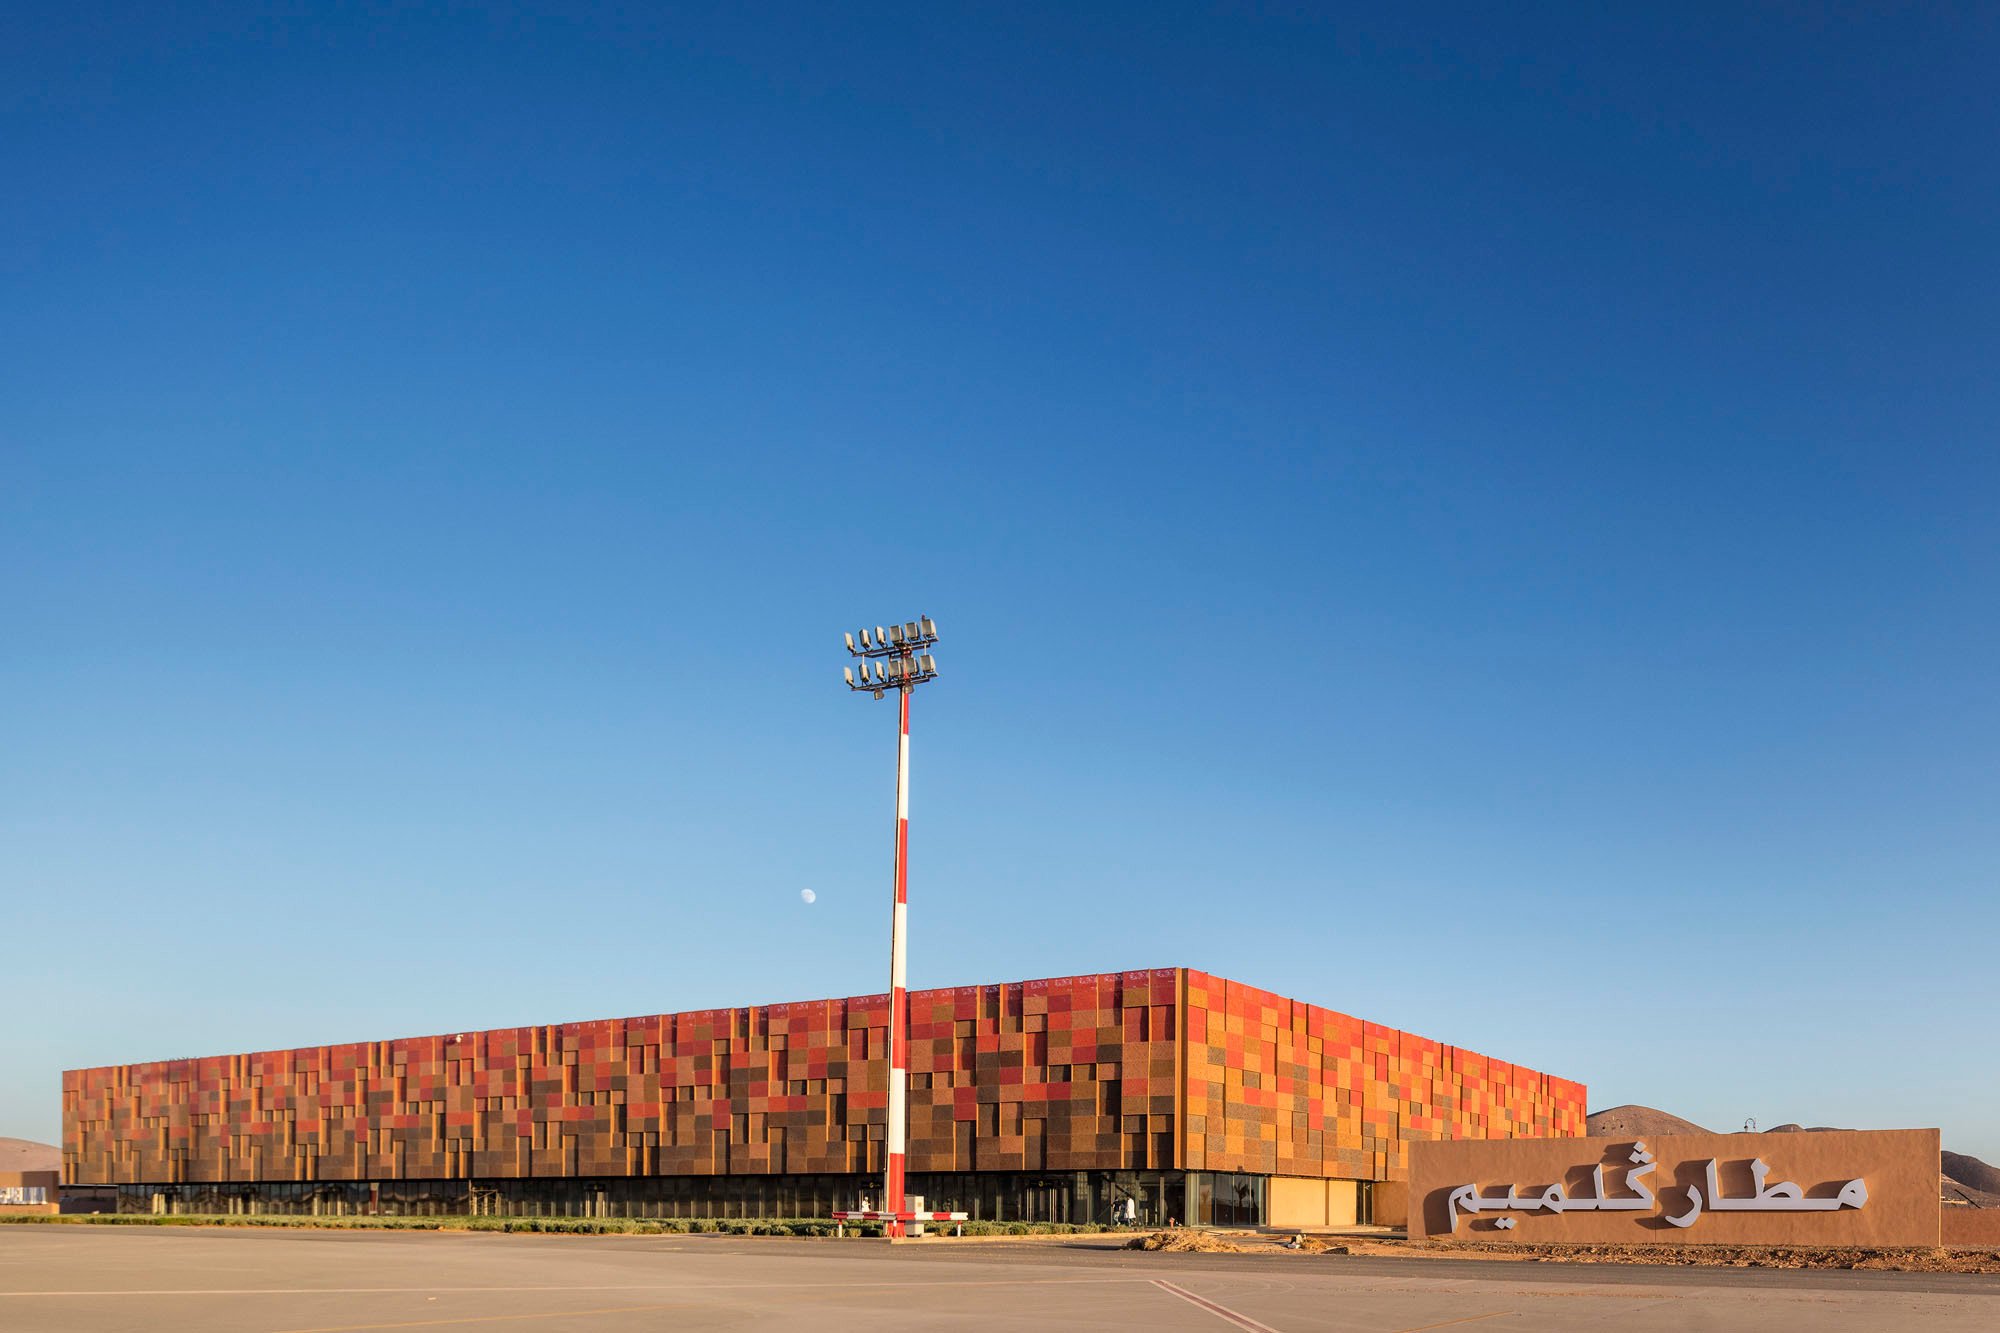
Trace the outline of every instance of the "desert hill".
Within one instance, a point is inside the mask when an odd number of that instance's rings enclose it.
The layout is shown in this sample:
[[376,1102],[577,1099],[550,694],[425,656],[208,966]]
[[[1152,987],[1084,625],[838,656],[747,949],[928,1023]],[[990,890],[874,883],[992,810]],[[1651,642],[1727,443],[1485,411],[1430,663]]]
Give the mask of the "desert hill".
[[60,1168],[60,1149],[54,1145],[18,1138],[0,1137],[0,1173],[54,1171]]
[[1683,1118],[1657,1109],[1640,1105],[1627,1104],[1588,1114],[1587,1133],[1589,1137],[1643,1137],[1651,1135],[1706,1134],[1712,1132]]
[[[2000,1207],[2000,1170],[1977,1158],[1944,1150],[1941,1154],[1940,1196],[1942,1200],[1985,1208]],[[1633,1137],[1710,1132],[1688,1120],[1654,1108],[1638,1105],[1622,1105],[1588,1115],[1587,1132],[1590,1137]],[[1788,1123],[1771,1128],[1767,1133],[1826,1132],[1836,1127]]]
[[1941,1155],[1944,1174],[1967,1188],[2000,1197],[2000,1170],[1977,1158],[1944,1150]]

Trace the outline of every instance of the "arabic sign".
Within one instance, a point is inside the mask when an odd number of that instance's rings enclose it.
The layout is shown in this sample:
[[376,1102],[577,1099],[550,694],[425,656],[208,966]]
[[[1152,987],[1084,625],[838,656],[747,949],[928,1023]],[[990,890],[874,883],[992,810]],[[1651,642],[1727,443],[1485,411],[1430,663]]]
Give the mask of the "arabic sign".
[[[1641,1180],[1652,1173],[1658,1164],[1643,1142],[1635,1142],[1627,1160],[1633,1165],[1624,1170],[1625,1195],[1612,1195],[1605,1192],[1603,1165],[1592,1167],[1591,1193],[1570,1196],[1562,1184],[1550,1184],[1538,1195],[1520,1196],[1512,1185],[1504,1196],[1483,1195],[1470,1183],[1455,1187],[1447,1197],[1447,1217],[1455,1234],[1459,1215],[1506,1210],[1546,1211],[1552,1214],[1587,1211],[1646,1211],[1655,1208],[1656,1194]],[[1662,1213],[1665,1223],[1678,1227],[1692,1226],[1705,1205],[1712,1211],[1807,1212],[1864,1207],[1868,1199],[1865,1178],[1856,1178],[1839,1185],[1837,1192],[1828,1197],[1807,1197],[1796,1183],[1784,1182],[1766,1186],[1769,1167],[1762,1159],[1751,1159],[1750,1170],[1755,1186],[1754,1193],[1741,1197],[1725,1197],[1718,1185],[1717,1158],[1705,1161],[1706,1195],[1701,1185],[1685,1186],[1686,1208],[1679,1213]],[[1497,1219],[1497,1229],[1513,1229],[1517,1223],[1512,1216]]]
[[13,1206],[44,1205],[48,1203],[48,1189],[43,1186],[0,1186],[0,1206]]
[[1864,1245],[1937,1245],[1937,1130],[1659,1136],[1651,1140],[1531,1139],[1411,1144],[1412,1237],[1493,1242],[1694,1243]]

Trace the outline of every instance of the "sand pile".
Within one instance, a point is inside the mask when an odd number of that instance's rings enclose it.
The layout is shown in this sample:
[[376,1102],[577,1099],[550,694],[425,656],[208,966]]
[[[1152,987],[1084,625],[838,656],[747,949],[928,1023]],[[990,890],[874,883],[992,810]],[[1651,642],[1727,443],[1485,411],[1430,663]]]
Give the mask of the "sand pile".
[[1266,1244],[1245,1246],[1225,1236],[1184,1228],[1174,1228],[1135,1238],[1126,1244],[1126,1248],[1159,1252],[1246,1253],[1256,1250],[1267,1250],[1273,1247]]

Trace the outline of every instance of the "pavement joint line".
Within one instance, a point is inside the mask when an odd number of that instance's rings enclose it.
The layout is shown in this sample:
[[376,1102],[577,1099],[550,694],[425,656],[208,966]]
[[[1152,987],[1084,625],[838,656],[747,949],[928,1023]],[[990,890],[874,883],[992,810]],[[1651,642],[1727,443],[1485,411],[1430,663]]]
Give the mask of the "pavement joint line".
[[534,1319],[566,1319],[613,1314],[656,1311],[675,1308],[686,1308],[684,1303],[658,1304],[612,1307],[584,1310],[509,1314],[317,1327],[309,1329],[286,1330],[285,1333],[358,1333],[362,1330],[373,1330],[497,1322]]
[[1112,1277],[943,1281],[805,1282],[762,1282],[670,1284],[584,1284],[539,1286],[346,1288],[133,1289],[110,1291],[59,1290],[0,1291],[0,1298],[89,1298],[110,1297],[410,1294],[414,1295],[616,1291],[690,1292],[718,1290],[872,1290],[911,1287],[999,1287],[1134,1284],[1150,1281],[1137,1275]]
[[1519,1312],[1511,1311],[1498,1311],[1464,1317],[1398,1330],[1395,1333],[1427,1333],[1427,1331],[1499,1317],[1512,1315]]
[[1173,1283],[1160,1279],[1153,1279],[1152,1284],[1167,1293],[1196,1306],[1249,1333],[1278,1333],[1275,1329],[1227,1307],[1199,1296]]

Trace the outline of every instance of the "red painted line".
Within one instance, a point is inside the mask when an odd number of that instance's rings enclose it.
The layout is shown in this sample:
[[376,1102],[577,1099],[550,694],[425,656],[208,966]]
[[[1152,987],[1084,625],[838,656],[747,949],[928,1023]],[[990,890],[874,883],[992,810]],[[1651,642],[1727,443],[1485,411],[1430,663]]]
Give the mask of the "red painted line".
[[1231,1324],[1250,1333],[1278,1333],[1275,1329],[1212,1301],[1207,1300],[1172,1283],[1155,1279],[1152,1284],[1164,1291],[1211,1313]]

